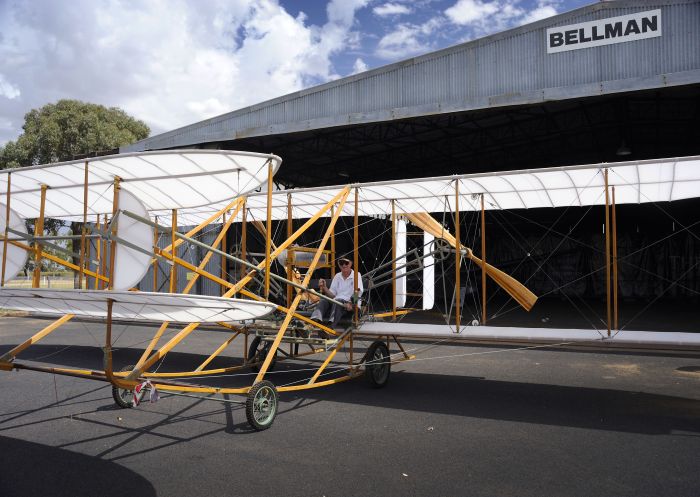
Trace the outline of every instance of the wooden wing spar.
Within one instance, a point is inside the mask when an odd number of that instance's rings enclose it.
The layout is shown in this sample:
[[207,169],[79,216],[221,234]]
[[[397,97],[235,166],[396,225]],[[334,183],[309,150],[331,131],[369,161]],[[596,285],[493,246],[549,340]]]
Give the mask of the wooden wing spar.
[[[467,257],[485,270],[487,275],[491,278],[523,307],[525,310],[530,311],[537,300],[537,296],[517,280],[498,269],[488,263],[484,264],[482,260],[474,255],[471,249],[460,244],[459,249],[463,251]],[[454,236],[429,214],[424,213],[407,213],[403,216],[414,224],[435,237],[446,240],[453,248],[457,249],[457,242]]]

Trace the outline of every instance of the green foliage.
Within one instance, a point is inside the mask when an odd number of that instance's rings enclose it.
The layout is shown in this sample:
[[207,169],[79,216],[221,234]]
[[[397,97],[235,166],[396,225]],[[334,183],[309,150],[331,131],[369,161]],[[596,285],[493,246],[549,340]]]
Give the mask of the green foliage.
[[38,109],[33,109],[25,115],[24,131],[15,142],[8,142],[4,148],[0,149],[0,168],[11,168],[70,160],[78,156],[113,149],[146,138],[151,132],[146,124],[133,118],[120,109],[72,100],[61,100],[54,104],[48,104]]
[[[33,109],[25,115],[24,131],[16,141],[7,143],[4,148],[0,146],[0,169],[20,167],[64,161],[117,148],[145,138],[149,135],[150,130],[146,124],[133,118],[120,109],[73,100],[61,100],[53,104],[48,104],[38,109]],[[66,228],[61,220],[46,218],[44,224],[44,233],[55,235]],[[45,259],[41,261],[43,270],[54,270],[59,267]],[[80,233],[79,223],[71,223],[71,228],[68,233]],[[32,271],[34,259],[30,258],[24,271]],[[34,233],[33,221],[27,220],[28,233]],[[44,248],[48,253],[53,251],[49,248]],[[60,245],[70,245],[62,243],[56,242]],[[65,254],[57,254],[64,258]]]

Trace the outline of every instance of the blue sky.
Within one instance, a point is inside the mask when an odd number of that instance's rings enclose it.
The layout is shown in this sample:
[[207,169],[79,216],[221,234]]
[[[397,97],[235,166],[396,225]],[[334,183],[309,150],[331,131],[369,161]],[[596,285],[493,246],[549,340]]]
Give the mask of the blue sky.
[[120,108],[148,123],[155,134],[318,84],[514,27],[590,4],[591,0],[262,0],[73,0],[67,3],[50,0],[0,0],[0,145],[19,136],[25,112],[62,98],[73,98]]

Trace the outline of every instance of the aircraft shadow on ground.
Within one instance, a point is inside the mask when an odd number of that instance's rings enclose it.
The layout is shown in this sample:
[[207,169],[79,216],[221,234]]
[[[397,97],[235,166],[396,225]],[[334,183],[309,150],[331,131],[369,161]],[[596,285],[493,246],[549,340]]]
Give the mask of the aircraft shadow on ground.
[[[381,389],[371,389],[362,377],[336,386],[281,394],[281,415],[290,410],[301,409],[310,404],[326,400],[350,404],[478,418],[548,425],[649,434],[667,434],[678,431],[700,434],[700,400],[681,397],[610,388],[578,387],[536,383],[504,381],[458,375],[433,374],[399,371],[393,372],[388,385]],[[313,373],[319,362],[280,361],[268,378],[278,385],[305,382]],[[84,367],[102,367],[101,351],[95,347],[75,346],[49,357],[51,361],[63,366]],[[203,361],[206,355],[171,352],[160,371],[182,371],[191,370]],[[254,377],[249,370],[245,369],[233,376],[194,379],[195,383],[221,387],[248,386]],[[133,348],[115,351],[115,370],[126,364],[134,364],[142,352]],[[44,357],[59,350],[61,346],[33,345],[31,355],[27,350],[21,358]],[[214,368],[241,364],[241,358],[219,357],[208,366]],[[229,421],[227,432],[236,433],[244,432]],[[2,346],[1,353],[12,346]],[[326,380],[338,374],[328,374]]]
[[[43,495],[75,497],[82,496],[122,497],[126,495],[136,495],[142,497],[156,496],[156,491],[152,484],[141,475],[116,463],[97,457],[32,442],[0,436],[0,467],[0,487],[5,497]],[[35,468],[50,468],[36,473],[32,477],[27,472]]]

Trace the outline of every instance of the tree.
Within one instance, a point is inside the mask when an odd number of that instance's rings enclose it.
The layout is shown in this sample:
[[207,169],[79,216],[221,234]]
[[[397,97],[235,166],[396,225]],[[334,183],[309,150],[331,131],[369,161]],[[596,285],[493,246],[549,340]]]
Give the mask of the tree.
[[25,115],[24,131],[16,141],[7,143],[0,151],[0,169],[18,167],[70,160],[79,156],[90,155],[101,151],[114,149],[147,137],[151,131],[146,124],[130,116],[120,109],[73,100],[61,100],[54,104],[48,104],[38,109],[33,109]]
[[[38,109],[33,109],[25,115],[24,132],[13,142],[8,142],[0,151],[0,169],[20,167],[64,161],[95,154],[102,151],[111,150],[147,137],[151,131],[145,123],[130,116],[120,109],[73,100],[61,100],[54,104],[48,104]],[[48,233],[55,234],[64,226],[59,220],[45,219],[45,229]],[[80,233],[81,223],[71,223],[71,232]],[[33,225],[28,223],[29,233],[33,232]],[[29,270],[33,267],[33,260],[28,261]],[[43,264],[48,270],[48,263],[45,259]]]

